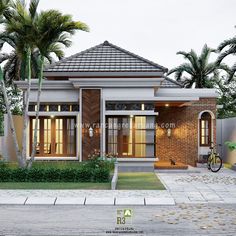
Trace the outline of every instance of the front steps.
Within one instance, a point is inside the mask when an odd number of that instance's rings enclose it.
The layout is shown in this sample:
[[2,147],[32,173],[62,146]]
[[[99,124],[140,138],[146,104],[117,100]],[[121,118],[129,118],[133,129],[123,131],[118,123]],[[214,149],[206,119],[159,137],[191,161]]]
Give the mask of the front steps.
[[154,158],[120,158],[116,161],[118,161],[118,172],[154,172],[154,162],[157,160]]

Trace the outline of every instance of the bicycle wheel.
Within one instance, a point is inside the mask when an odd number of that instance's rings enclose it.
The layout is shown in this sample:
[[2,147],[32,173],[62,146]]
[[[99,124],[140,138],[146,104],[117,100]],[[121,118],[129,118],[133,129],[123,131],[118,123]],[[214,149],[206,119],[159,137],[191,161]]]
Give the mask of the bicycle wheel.
[[217,172],[221,169],[222,165],[222,160],[219,156],[215,156],[211,158],[210,163],[210,168],[212,172]]

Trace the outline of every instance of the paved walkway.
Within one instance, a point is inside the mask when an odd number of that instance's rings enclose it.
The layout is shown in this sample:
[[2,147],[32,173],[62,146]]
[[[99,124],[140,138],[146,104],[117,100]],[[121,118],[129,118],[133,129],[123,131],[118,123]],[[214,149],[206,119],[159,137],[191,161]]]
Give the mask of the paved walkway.
[[170,194],[167,190],[114,190],[0,190],[0,205],[10,204],[23,205],[42,205],[46,204],[53,205],[65,205],[69,204],[82,205],[173,205],[175,204],[174,200]]
[[159,205],[172,205],[180,203],[219,203],[236,204],[236,172],[226,169],[224,169],[217,173],[213,173],[204,168],[200,169],[200,173],[156,173],[166,187],[167,190],[0,190],[0,205],[12,204],[19,205],[66,205],[70,204],[79,205]]
[[176,203],[225,203],[229,204],[231,203],[236,204],[236,172],[228,169],[222,169],[217,173],[213,173],[204,168],[200,168],[200,173],[171,173],[173,174],[161,173],[157,174],[158,176],[166,187],[166,188],[174,199]]

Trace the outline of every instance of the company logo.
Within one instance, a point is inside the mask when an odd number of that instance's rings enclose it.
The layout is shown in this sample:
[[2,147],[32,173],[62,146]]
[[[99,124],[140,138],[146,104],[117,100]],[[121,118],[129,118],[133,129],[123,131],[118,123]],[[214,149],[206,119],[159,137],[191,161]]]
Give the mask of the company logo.
[[132,224],[133,212],[131,209],[118,209],[117,212],[117,225],[123,225]]

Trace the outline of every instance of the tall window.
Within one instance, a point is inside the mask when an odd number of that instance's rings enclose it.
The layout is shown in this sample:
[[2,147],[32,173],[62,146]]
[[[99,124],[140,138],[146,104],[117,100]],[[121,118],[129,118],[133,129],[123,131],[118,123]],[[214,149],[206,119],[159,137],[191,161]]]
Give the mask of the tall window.
[[108,124],[107,133],[107,152],[116,154],[120,157],[155,157],[155,116],[133,116],[135,117],[130,116],[118,117],[108,117],[107,120]]
[[210,146],[212,138],[211,137],[211,114],[210,116],[209,112],[205,112],[201,115],[200,124],[200,146]]
[[[40,117],[37,130],[37,138],[36,155],[39,156],[75,156],[75,150],[76,150],[75,146],[76,142],[75,121],[75,117],[56,117],[52,118],[48,117]],[[31,118],[30,125],[30,152],[32,149],[33,138],[34,132],[35,118]]]

